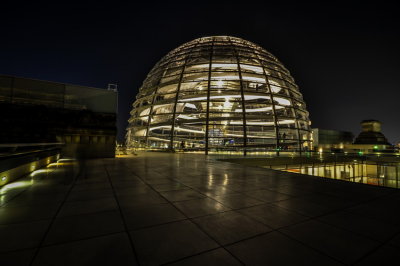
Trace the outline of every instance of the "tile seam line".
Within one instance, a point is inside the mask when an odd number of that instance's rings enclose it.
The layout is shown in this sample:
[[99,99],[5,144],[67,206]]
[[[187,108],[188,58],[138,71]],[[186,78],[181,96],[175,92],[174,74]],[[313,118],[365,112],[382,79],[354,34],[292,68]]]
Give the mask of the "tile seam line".
[[183,215],[194,225],[202,232],[212,240],[216,243],[227,252],[235,259],[241,264],[244,265],[246,264],[242,262],[242,261],[233,254],[217,241],[216,240],[216,239],[211,236],[195,223],[195,222],[179,209],[170,201],[163,196],[146,182],[138,175],[134,172],[132,168],[128,167],[128,169],[130,169],[133,175],[134,175],[144,182],[147,185],[154,191],[158,194],[168,202],[178,211]]
[[[187,185],[178,179],[174,178],[168,178],[181,184],[201,194],[218,202],[226,207],[231,208],[229,207],[217,200],[207,195],[195,188],[189,185]],[[259,200],[259,201],[263,201],[263,203],[268,203],[263,200],[257,198],[253,196],[246,195],[244,192],[240,191],[232,190],[232,192],[239,193],[239,194],[243,194],[243,195],[252,199]],[[286,195],[292,197],[290,198],[295,198],[300,196],[293,196],[286,194],[278,192],[276,193],[278,193]],[[152,186],[151,184],[148,185]],[[156,170],[155,172],[157,172]],[[231,193],[233,194],[235,193]]]
[[[300,225],[300,224],[308,222],[313,221],[319,222],[334,228],[351,233],[363,238],[370,240],[377,243],[382,243],[382,241],[379,241],[366,236],[356,232],[346,229],[330,224],[323,222],[317,218],[313,217],[307,217],[307,219],[288,225],[282,226],[275,229],[273,230],[283,233],[280,230],[288,228],[294,226]],[[324,216],[326,215],[321,215]],[[320,217],[319,215],[318,217]]]
[[51,247],[55,246],[66,245],[71,243],[75,243],[88,240],[105,237],[109,236],[116,235],[126,232],[125,230],[121,230],[123,231],[118,231],[110,233],[102,234],[94,236],[86,237],[78,239],[74,239],[74,240],[58,242],[50,244],[46,244],[41,247],[43,248]]
[[[314,216],[310,216],[299,212],[288,209],[274,204],[274,202],[270,202],[272,203],[265,203],[265,205],[274,205],[272,206],[276,208],[276,207],[281,208],[285,210],[305,217],[306,219],[303,220],[299,222],[284,226],[274,229],[275,230],[279,230],[296,225],[315,220],[316,221],[332,227],[341,230],[346,231],[359,236],[360,237],[365,238],[378,243],[386,243],[393,238],[394,238],[399,235],[400,235],[400,230],[396,232],[393,236],[394,237],[390,237],[388,241],[383,241],[375,239],[357,232],[352,231],[346,228],[341,227],[336,225],[325,222],[319,219],[319,218],[339,212],[345,210],[343,209],[337,210],[337,209],[326,213]],[[238,211],[255,207],[259,206],[264,204],[259,204],[261,205],[256,205],[239,209],[237,209]],[[261,223],[270,227],[272,227],[271,226],[265,223],[255,220]],[[248,217],[252,218],[252,216],[246,215]],[[236,211],[234,208],[232,211]]]
[[112,182],[111,177],[107,168],[107,165],[105,161],[103,159],[102,162],[102,166],[103,166],[105,171],[112,190],[113,192],[114,198],[117,204],[119,213],[125,229],[126,234],[130,243],[132,252],[135,258],[137,265],[141,265],[138,258],[138,253],[137,255],[136,249],[134,245],[133,240],[130,234],[129,233],[128,228],[126,223],[125,218],[120,205],[119,200],[116,194],[115,189]]
[[174,263],[182,261],[186,259],[194,257],[200,255],[205,254],[205,253],[214,251],[219,249],[223,247],[218,247],[216,248],[215,248],[204,251],[201,252],[193,255],[188,256],[175,260],[160,264],[161,266],[165,265],[169,265]]
[[356,263],[360,262],[366,258],[370,255],[374,254],[376,251],[383,247],[388,245],[392,247],[394,246],[390,244],[390,240],[391,241],[395,238],[400,235],[399,233],[396,233],[396,234],[386,240],[387,241],[381,242],[377,242],[380,244],[373,248],[371,248],[371,250],[367,253],[366,253],[354,262],[353,265],[357,264]]
[[[73,169],[72,167],[72,171],[68,172],[73,175],[73,179],[72,183],[70,187],[65,194],[64,199],[61,203],[59,207],[57,209],[55,213],[51,219],[50,223],[42,238],[37,247],[37,249],[34,254],[29,264],[31,266],[32,266],[40,251],[49,232],[57,217],[65,203],[76,182],[79,177],[78,174],[76,177],[74,174]],[[65,168],[68,169],[68,168],[69,167]]]
[[[326,215],[322,215],[315,218],[316,221],[324,224],[335,228],[338,229],[352,233],[359,236],[381,244],[389,244],[388,242],[397,236],[400,235],[400,229],[393,234],[393,235],[382,241],[383,240],[376,239],[358,232],[356,232],[346,228],[338,226],[339,225],[331,224],[329,223],[319,219],[320,218]],[[362,218],[364,217],[359,216]],[[330,215],[329,213],[328,215]]]
[[317,249],[312,246],[289,235],[288,234],[281,231],[280,230],[282,229],[279,229],[278,232],[290,239],[312,250],[326,257],[328,257],[341,264],[345,265],[349,265],[349,263],[342,261],[341,260],[330,255],[322,251]]

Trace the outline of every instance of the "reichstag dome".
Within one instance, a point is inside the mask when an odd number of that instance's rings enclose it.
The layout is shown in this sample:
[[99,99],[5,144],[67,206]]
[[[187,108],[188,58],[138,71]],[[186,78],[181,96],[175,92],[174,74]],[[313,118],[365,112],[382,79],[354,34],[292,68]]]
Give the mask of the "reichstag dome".
[[307,150],[310,146],[310,122],[305,103],[298,88],[289,72],[277,58],[261,47],[251,42],[239,38],[226,36],[216,36],[196,39],[180,46],[170,52],[155,65],[146,78],[133,104],[127,132],[127,146],[137,148],[194,151],[207,153],[238,152],[293,151]]

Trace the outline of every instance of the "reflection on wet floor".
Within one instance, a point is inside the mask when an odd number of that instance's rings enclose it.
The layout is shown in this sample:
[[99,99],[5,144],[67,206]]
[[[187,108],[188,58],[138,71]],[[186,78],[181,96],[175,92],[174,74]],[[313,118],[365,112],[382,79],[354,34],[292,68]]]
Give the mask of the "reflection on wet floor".
[[78,163],[61,160],[28,176],[1,188],[0,229],[0,251],[4,265],[105,265],[158,265],[162,264],[189,265],[295,265],[300,262],[311,265],[368,263],[398,258],[400,246],[400,215],[398,210],[400,195],[397,190],[252,167],[218,161],[202,155],[155,153],[141,153],[137,156],[112,159],[96,159],[86,161],[86,171],[80,171]]

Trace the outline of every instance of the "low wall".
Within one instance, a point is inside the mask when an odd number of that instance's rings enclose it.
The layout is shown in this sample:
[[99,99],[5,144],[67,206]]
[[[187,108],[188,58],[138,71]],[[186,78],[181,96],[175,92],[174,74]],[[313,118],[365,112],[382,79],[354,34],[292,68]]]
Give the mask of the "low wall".
[[0,187],[23,176],[28,174],[53,162],[57,161],[60,157],[59,150],[40,152],[23,156],[4,159],[0,161]]

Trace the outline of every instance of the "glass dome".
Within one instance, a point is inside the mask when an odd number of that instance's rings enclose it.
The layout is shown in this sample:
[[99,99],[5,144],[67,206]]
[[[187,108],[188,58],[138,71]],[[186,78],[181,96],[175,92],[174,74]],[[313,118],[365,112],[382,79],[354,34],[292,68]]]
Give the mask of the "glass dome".
[[238,151],[242,152],[269,151],[300,151],[310,148],[310,125],[309,116],[301,94],[289,72],[273,55],[254,43],[236,37],[216,36],[196,39],[184,44],[170,52],[155,65],[146,78],[133,104],[127,135],[127,143],[128,147],[193,151],[216,152]]

